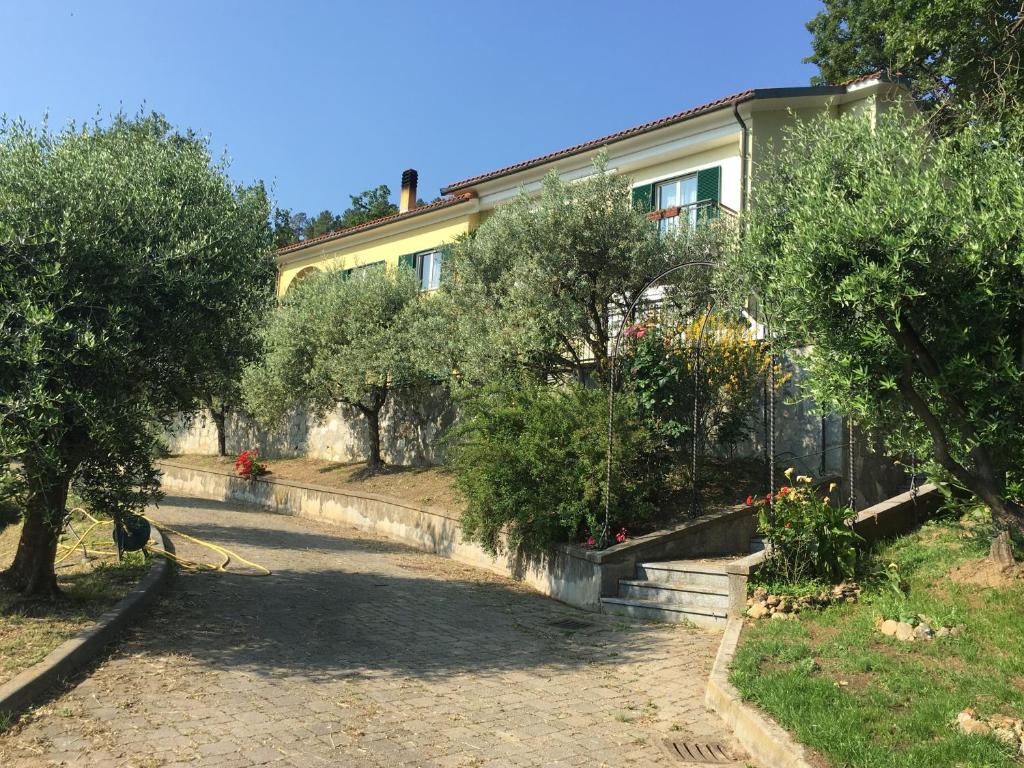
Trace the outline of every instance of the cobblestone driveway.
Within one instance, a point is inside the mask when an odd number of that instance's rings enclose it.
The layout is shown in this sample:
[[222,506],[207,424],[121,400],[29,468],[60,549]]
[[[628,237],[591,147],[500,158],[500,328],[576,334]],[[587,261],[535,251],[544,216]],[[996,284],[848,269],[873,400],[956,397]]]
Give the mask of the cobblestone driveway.
[[[574,610],[529,592],[510,581],[356,531],[192,498],[168,497],[154,516],[191,534],[217,541],[275,570],[269,578],[180,573],[155,609],[115,652],[75,686],[0,738],[0,764],[6,768],[52,765],[129,766],[209,765],[224,768],[267,764],[302,766],[623,766],[674,765],[660,746],[665,737],[730,742],[721,723],[703,706],[703,687],[720,635],[668,625],[633,624]],[[553,624],[566,618],[587,622],[575,631]],[[179,537],[175,544],[185,557],[199,553]]]

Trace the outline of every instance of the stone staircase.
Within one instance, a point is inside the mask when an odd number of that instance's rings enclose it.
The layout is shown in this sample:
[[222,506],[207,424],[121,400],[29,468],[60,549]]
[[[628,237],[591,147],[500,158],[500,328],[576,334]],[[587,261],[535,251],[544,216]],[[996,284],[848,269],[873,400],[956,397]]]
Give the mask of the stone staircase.
[[[727,622],[729,602],[727,564],[733,560],[743,557],[747,552],[732,556],[698,559],[639,563],[636,567],[635,578],[619,579],[617,596],[601,598],[602,612],[645,620],[674,623],[687,622],[706,628],[724,628]],[[759,551],[765,547],[760,537],[753,537],[750,542],[749,552]]]

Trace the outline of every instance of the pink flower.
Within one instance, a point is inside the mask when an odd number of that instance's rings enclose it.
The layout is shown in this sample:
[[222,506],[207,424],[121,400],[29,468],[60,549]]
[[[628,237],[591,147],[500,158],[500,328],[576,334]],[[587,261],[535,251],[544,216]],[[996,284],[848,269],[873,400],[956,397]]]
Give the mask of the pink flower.
[[628,538],[626,529],[622,528],[615,536],[617,542],[620,543],[625,542]]
[[596,543],[595,537],[591,536],[586,540],[586,544],[589,546],[594,546]]
[[646,332],[646,330],[643,326],[639,326],[635,331],[634,335],[638,339],[643,338]]

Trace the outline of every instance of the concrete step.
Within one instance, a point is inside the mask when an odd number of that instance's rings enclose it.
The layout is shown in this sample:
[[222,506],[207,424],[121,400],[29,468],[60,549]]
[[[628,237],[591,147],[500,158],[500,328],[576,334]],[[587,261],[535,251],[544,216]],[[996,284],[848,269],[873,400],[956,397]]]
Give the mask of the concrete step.
[[602,613],[631,617],[630,618],[667,623],[679,623],[690,622],[700,627],[721,629],[727,624],[727,614],[725,609],[690,607],[616,597],[601,597]]
[[698,561],[666,561],[637,564],[636,579],[641,580],[679,586],[712,588],[727,593],[728,589],[728,576],[723,565],[702,563]]
[[622,598],[686,607],[710,608],[726,610],[728,606],[728,592],[715,587],[702,587],[686,585],[677,585],[643,580],[623,579],[619,581],[618,596]]

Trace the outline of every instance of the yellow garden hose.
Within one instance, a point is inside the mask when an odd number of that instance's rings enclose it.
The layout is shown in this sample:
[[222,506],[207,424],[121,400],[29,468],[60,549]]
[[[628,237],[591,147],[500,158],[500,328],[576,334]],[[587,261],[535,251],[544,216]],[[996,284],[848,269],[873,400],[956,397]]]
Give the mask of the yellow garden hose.
[[[182,558],[166,550],[155,547],[149,542],[145,548],[151,553],[163,556],[173,561],[186,570],[193,571],[209,571],[256,577],[269,576],[272,572],[264,566],[249,560],[220,545],[194,537],[157,521],[147,516],[141,516],[164,531],[170,532],[186,540],[214,551],[224,559],[217,565]],[[81,548],[87,554],[103,557],[115,556],[119,553],[115,550],[93,549],[85,546],[84,541],[95,528],[101,525],[114,525],[113,521],[97,519],[84,509],[79,507],[71,510],[71,514],[82,513],[91,523],[82,535],[75,533],[79,543],[58,545],[58,557],[55,561],[55,565],[62,562]],[[258,572],[252,573],[240,572],[227,568],[234,561],[248,566]]]

